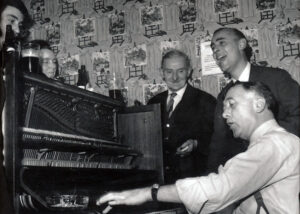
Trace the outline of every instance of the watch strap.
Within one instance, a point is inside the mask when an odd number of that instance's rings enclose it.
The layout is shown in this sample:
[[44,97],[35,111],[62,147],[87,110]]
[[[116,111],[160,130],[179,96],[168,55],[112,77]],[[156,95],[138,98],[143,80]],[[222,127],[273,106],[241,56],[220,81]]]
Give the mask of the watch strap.
[[160,185],[158,184],[153,184],[151,188],[151,192],[152,200],[156,202],[159,201],[157,199],[157,195]]

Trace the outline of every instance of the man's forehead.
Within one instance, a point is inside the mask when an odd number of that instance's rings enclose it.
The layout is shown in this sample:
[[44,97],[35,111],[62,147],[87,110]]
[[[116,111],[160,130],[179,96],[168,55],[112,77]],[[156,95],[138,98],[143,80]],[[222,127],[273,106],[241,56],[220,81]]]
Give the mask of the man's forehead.
[[227,38],[225,39],[230,38],[235,38],[236,36],[231,30],[227,29],[222,29],[224,30],[221,30],[213,34],[213,38],[211,39],[216,40]]
[[11,6],[8,6],[3,10],[2,15],[7,16],[12,18],[17,19],[20,21],[23,21],[23,15],[20,10],[16,8]]
[[248,92],[240,86],[238,85],[239,86],[235,86],[229,89],[224,100],[235,99],[233,100],[237,99],[239,99],[243,98],[241,99],[248,97]]
[[185,67],[186,65],[185,59],[181,56],[173,56],[173,57],[166,59],[163,65],[165,67],[169,67],[167,66],[174,67]]

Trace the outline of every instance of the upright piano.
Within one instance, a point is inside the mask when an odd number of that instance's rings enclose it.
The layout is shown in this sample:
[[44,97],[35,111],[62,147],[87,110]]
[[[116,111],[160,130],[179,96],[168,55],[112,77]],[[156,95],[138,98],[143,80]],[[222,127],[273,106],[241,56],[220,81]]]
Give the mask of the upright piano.
[[[135,107],[127,107],[120,101],[108,97],[36,75],[23,73],[18,63],[18,56],[14,53],[10,53],[6,67],[6,103],[4,111],[4,143],[5,167],[14,206],[15,214],[32,213],[101,213],[102,208],[95,205],[95,200],[101,195],[108,191],[128,189],[150,185],[156,182],[163,183],[163,178],[160,109],[159,105],[154,105]],[[178,213],[182,213],[180,210],[149,203],[139,207],[114,207],[110,213],[148,213],[155,212]]]

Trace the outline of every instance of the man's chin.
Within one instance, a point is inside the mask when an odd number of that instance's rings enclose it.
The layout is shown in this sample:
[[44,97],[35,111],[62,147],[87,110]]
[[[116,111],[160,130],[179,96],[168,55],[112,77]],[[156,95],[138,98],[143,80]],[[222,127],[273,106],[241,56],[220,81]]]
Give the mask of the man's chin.
[[171,85],[167,85],[169,90],[173,91],[177,91],[183,88],[185,85],[173,85],[169,84]]

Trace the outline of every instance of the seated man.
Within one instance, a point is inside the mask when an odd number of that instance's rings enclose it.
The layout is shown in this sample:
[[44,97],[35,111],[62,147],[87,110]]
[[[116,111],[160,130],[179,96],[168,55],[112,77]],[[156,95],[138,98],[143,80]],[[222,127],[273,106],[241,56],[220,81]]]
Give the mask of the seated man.
[[161,93],[153,97],[147,104],[159,103],[161,107],[163,138],[163,151],[165,183],[172,183],[181,178],[202,175],[206,168],[206,164],[208,153],[208,149],[213,131],[213,123],[214,111],[216,103],[216,99],[211,95],[205,92],[191,86],[188,82],[192,70],[189,57],[183,52],[176,50],[171,50],[163,56],[161,64],[161,73],[163,78],[167,85],[168,90]]
[[157,186],[106,194],[97,200],[98,205],[108,202],[109,206],[125,204],[126,205],[137,205],[149,201],[180,202],[184,204],[187,210],[191,213],[211,213],[222,209],[235,202],[240,201],[234,212],[235,214],[244,213],[250,214],[259,213],[268,213],[273,214],[280,213],[299,214],[299,201],[298,197],[299,189],[299,163],[300,155],[299,138],[295,135],[288,132],[275,121],[273,111],[275,104],[273,96],[268,88],[260,82],[255,83],[251,82],[238,82],[227,92],[224,102],[223,116],[230,128],[233,132],[234,136],[251,141],[246,151],[239,154],[227,161],[224,167],[220,166],[217,174],[212,173],[207,176],[183,179],[177,181],[175,185]]

